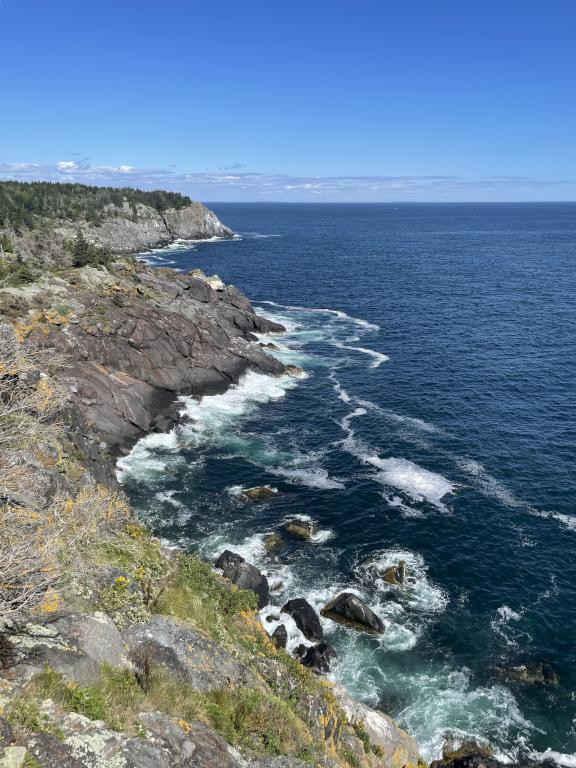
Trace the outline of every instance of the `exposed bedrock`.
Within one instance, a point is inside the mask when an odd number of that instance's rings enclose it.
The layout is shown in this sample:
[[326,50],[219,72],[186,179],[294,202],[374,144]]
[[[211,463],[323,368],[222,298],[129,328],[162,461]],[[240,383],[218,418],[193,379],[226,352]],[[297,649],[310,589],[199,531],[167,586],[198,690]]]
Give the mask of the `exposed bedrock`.
[[152,431],[167,431],[181,418],[183,407],[177,400],[180,395],[202,396],[223,393],[248,370],[273,375],[283,374],[284,366],[256,343],[254,333],[282,332],[283,327],[255,314],[249,300],[232,285],[214,290],[208,278],[185,275],[166,269],[153,270],[141,264],[118,262],[108,271],[103,268],[85,267],[58,281],[56,307],[65,313],[62,317],[55,311],[31,312],[30,327],[27,332],[31,341],[53,348],[65,357],[64,377],[71,391],[71,400],[66,415],[74,439],[97,474],[111,476],[114,459],[140,438]]

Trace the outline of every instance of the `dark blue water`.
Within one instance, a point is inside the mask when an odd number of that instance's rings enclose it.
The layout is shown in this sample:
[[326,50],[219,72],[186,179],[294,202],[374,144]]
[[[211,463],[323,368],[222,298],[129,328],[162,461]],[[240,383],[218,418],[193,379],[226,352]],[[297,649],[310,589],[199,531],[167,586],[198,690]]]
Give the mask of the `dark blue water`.
[[[387,622],[387,633],[379,640],[324,623],[340,657],[334,675],[371,703],[381,706],[414,733],[428,757],[439,755],[444,741],[474,738],[511,757],[524,751],[576,753],[576,476],[574,463],[576,440],[576,204],[461,205],[214,205],[216,211],[243,239],[184,247],[156,254],[184,271],[197,266],[241,287],[265,313],[286,323],[288,330],[277,355],[306,369],[307,379],[267,380],[254,375],[226,396],[188,404],[197,426],[186,434],[151,438],[133,452],[123,476],[137,506],[162,535],[211,555],[226,545],[239,549],[281,583],[275,602],[304,594],[319,608],[341,589],[356,589]],[[265,558],[261,537],[295,513],[309,515],[322,531],[316,543],[290,543],[274,564]],[[551,663],[560,678],[557,688],[506,681],[501,670],[531,660]],[[412,576],[408,590],[384,589],[366,561],[387,565],[405,558]],[[258,505],[242,502],[237,487],[268,483],[282,491],[278,499]]]

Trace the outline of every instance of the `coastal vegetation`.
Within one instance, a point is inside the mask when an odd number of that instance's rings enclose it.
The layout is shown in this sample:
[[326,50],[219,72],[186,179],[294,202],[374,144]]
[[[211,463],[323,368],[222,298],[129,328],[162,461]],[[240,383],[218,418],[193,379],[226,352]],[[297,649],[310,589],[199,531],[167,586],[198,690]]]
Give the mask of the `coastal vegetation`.
[[149,206],[160,213],[168,209],[179,210],[191,204],[190,198],[179,193],[160,190],[146,191],[125,187],[100,187],[74,183],[42,182],[0,181],[0,228],[12,228],[17,231],[35,228],[41,219],[50,219],[72,221],[86,220],[94,225],[101,223],[106,214],[106,206],[122,207],[124,203],[128,204],[135,214],[137,204]]

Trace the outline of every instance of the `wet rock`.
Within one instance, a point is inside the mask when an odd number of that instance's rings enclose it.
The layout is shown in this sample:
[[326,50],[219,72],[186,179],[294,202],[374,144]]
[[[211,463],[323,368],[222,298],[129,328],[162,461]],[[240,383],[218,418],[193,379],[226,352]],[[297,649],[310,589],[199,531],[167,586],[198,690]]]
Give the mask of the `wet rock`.
[[317,642],[323,640],[323,630],[318,615],[312,606],[304,598],[297,598],[288,601],[281,609],[281,613],[286,613],[292,617],[300,630],[308,640]]
[[193,628],[178,621],[172,617],[157,615],[144,624],[136,625],[124,631],[123,636],[129,657],[141,675],[147,675],[151,666],[160,667],[168,674],[188,681],[197,691],[207,691],[224,688],[235,685],[260,688],[261,684],[254,672],[243,665],[228,651]]
[[266,606],[270,601],[270,592],[267,578],[254,566],[245,562],[241,562],[229,568],[224,569],[224,576],[241,589],[249,590],[255,593],[258,598],[258,606],[260,609]]
[[401,559],[397,565],[393,565],[378,573],[379,577],[384,581],[392,585],[402,587],[406,585],[408,573],[407,574],[406,562]]
[[264,538],[264,543],[265,549],[267,554],[272,556],[277,554],[282,549],[284,545],[284,541],[279,533],[275,532],[268,535]]
[[504,679],[530,685],[545,685],[553,687],[557,687],[559,683],[559,678],[557,673],[553,666],[547,662],[533,661],[513,666],[500,672],[500,674]]
[[255,487],[247,488],[242,491],[242,496],[243,496],[253,501],[260,501],[269,499],[279,495],[278,490],[269,486],[257,486]]
[[301,518],[294,518],[286,523],[285,528],[286,532],[296,537],[306,540],[310,540],[317,534],[317,528],[312,522]]
[[335,649],[324,641],[320,643],[309,647],[300,644],[295,650],[295,654],[304,666],[311,668],[317,672],[327,674],[330,670],[330,662],[337,657]]
[[274,351],[278,351],[280,349],[277,345],[272,342],[269,342],[261,345],[264,347],[270,349]]
[[384,633],[385,629],[383,622],[369,607],[366,603],[353,593],[345,592],[339,595],[327,604],[321,611],[321,615],[336,622],[344,624],[355,629],[373,634],[380,634]]
[[288,635],[287,630],[284,624],[279,624],[276,628],[272,634],[271,638],[275,645],[279,648],[286,648],[288,639]]
[[494,752],[488,747],[484,746],[472,741],[466,741],[458,745],[450,742],[446,742],[443,748],[443,756],[442,761],[452,761],[460,758],[473,756],[477,757],[482,756],[485,758],[493,758]]
[[221,554],[216,560],[214,564],[215,567],[224,571],[231,568],[240,563],[246,562],[243,557],[229,550],[224,550]]
[[293,365],[287,365],[285,368],[284,373],[291,376],[298,377],[302,376],[304,373],[304,369],[300,367]]

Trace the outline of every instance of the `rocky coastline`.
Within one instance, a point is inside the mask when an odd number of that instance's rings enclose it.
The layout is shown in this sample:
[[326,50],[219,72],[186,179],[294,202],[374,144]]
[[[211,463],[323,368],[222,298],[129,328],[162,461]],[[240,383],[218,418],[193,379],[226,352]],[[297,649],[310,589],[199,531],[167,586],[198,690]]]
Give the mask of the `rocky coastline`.
[[[284,331],[283,327],[257,315],[247,297],[215,276],[151,268],[129,256],[106,263],[45,269],[26,285],[0,287],[0,402],[4,407],[22,397],[21,420],[1,444],[3,551],[24,552],[0,585],[0,768],[185,768],[338,768],[413,768],[422,762],[416,742],[389,717],[354,700],[343,688],[325,679],[335,652],[325,641],[319,618],[305,599],[289,600],[279,613],[291,616],[312,646],[298,648],[294,659],[286,651],[285,626],[269,636],[256,613],[270,604],[267,576],[234,552],[224,552],[213,565],[164,546],[137,522],[115,480],[116,460],[148,433],[170,431],[184,419],[178,398],[223,393],[249,370],[277,377],[298,374],[270,355],[255,334]],[[80,226],[86,238],[119,254],[164,245],[178,238],[229,237],[233,233],[200,204],[160,214],[145,205],[126,206],[107,212],[104,224]],[[321,615],[360,631],[378,634],[385,630],[381,621],[355,594],[341,593],[326,605]],[[441,768],[497,768],[500,764],[473,744],[460,753],[447,753]],[[266,544],[274,552],[286,534],[306,539],[315,535],[309,523],[295,518]],[[58,222],[53,231],[63,242],[74,237],[79,226]],[[246,499],[256,502],[274,491],[266,487],[245,489]],[[407,576],[402,565],[379,577],[400,582]],[[15,413],[0,411],[0,441]],[[23,235],[21,254],[25,256],[30,240]]]

